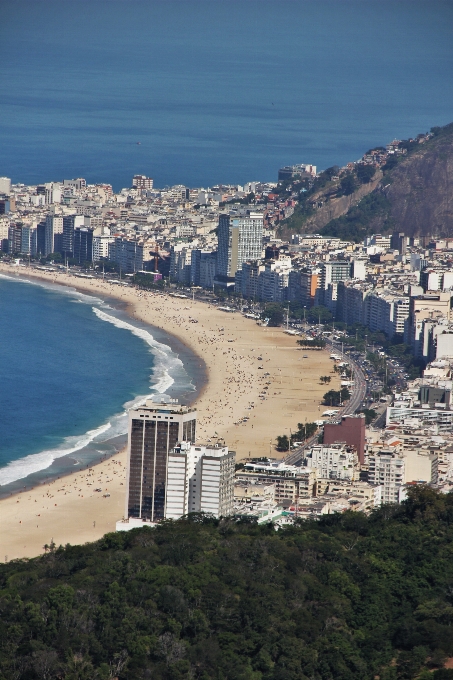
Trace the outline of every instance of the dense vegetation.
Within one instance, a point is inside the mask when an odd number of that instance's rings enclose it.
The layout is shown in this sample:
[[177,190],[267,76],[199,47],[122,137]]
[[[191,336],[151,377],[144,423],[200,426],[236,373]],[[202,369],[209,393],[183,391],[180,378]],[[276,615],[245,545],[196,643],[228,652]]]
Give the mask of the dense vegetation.
[[296,432],[291,432],[290,439],[287,435],[277,436],[277,450],[282,451],[288,451],[290,447],[290,443],[301,442],[311,438],[316,432],[318,428],[317,424],[313,422],[307,422],[303,423],[298,423]]
[[343,240],[350,240],[356,242],[361,242],[366,236],[375,232],[388,232],[393,226],[390,216],[390,203],[382,192],[376,190],[361,199],[357,205],[350,208],[346,214],[336,219],[332,220],[324,227],[320,231],[321,235],[337,237]]
[[323,395],[323,401],[324,405],[333,406],[337,406],[342,404],[350,398],[350,393],[347,387],[344,387],[339,390],[332,389]]
[[[453,655],[453,494],[441,496],[426,487],[412,491],[406,503],[377,510],[369,517],[353,512],[323,517],[319,522],[305,522],[275,531],[272,525],[194,517],[128,533],[109,534],[97,543],[61,548],[36,559],[15,561],[0,567],[0,677],[9,680],[44,678],[86,679],[103,678],[173,680],[185,678],[251,680],[404,680],[437,677],[423,670],[442,666],[447,656]],[[441,672],[438,679],[449,678],[450,672]]]

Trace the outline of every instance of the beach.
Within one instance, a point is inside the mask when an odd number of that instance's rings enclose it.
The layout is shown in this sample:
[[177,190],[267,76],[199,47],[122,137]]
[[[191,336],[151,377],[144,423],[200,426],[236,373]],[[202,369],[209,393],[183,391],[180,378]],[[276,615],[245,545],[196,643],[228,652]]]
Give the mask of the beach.
[[[238,313],[224,312],[209,303],[121,286],[95,279],[83,279],[61,272],[46,272],[1,264],[0,272],[12,276],[19,274],[71,287],[98,297],[116,298],[124,304],[130,316],[176,337],[202,359],[206,365],[207,381],[194,404],[198,410],[197,443],[208,443],[223,439],[228,447],[236,451],[237,460],[259,456],[283,457],[275,449],[276,437],[296,431],[298,423],[311,422],[319,418],[325,407],[321,406],[322,395],[330,388],[338,389],[339,383],[327,351],[301,350],[294,336],[286,334],[282,328],[263,327]],[[80,471],[1,500],[0,560],[42,555],[44,545],[54,541],[56,545],[77,544],[98,539],[107,532],[115,530],[115,522],[124,515],[126,451],[122,452],[85,471]],[[324,375],[332,376],[329,388],[319,382],[319,378]]]

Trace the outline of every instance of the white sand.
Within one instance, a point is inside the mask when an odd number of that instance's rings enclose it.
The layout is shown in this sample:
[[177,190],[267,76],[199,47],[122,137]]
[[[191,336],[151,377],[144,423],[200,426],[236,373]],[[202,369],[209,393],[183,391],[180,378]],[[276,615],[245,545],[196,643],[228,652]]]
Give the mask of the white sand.
[[[224,438],[227,445],[237,452],[237,459],[253,456],[279,455],[274,448],[277,435],[288,434],[297,428],[297,423],[316,420],[324,409],[320,404],[322,396],[327,389],[339,387],[339,380],[325,351],[300,351],[294,337],[284,333],[282,329],[263,328],[238,313],[230,314],[221,311],[209,304],[141,291],[100,281],[79,279],[62,273],[55,274],[39,273],[38,278],[70,286],[100,296],[116,297],[127,303],[130,314],[177,337],[203,359],[207,368],[208,382],[196,403],[198,414],[198,441],[204,443],[209,439]],[[53,539],[56,544],[79,543],[94,540],[115,529],[115,521],[123,516],[124,510],[126,454],[122,452],[93,468],[93,473],[76,473],[1,501],[0,560],[34,556],[43,552],[43,545]],[[0,271],[13,276],[18,268],[0,264]],[[321,375],[331,375],[332,381],[328,388],[318,382]],[[106,488],[111,497],[102,498]],[[191,323],[188,317],[197,319],[198,323]],[[34,276],[38,274],[32,270],[26,275]],[[102,494],[93,490],[102,486]],[[248,421],[240,422],[247,415]]]

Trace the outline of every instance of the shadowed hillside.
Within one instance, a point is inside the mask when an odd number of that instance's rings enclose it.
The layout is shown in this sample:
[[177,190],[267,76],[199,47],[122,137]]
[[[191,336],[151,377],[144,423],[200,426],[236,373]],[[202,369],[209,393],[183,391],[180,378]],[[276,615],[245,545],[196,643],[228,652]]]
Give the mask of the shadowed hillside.
[[453,654],[453,494],[442,495],[423,487],[411,490],[409,500],[399,506],[385,506],[369,517],[353,512],[322,517],[318,522],[305,522],[275,531],[272,525],[257,525],[251,521],[217,520],[198,515],[127,533],[109,534],[96,543],[55,549],[36,559],[0,565],[0,677],[5,680],[74,679],[167,680],[376,680],[450,680],[453,672],[442,667]]
[[372,182],[360,186],[353,194],[328,201],[308,216],[296,208],[294,215],[282,223],[281,234],[286,236],[290,233],[305,233],[317,231],[325,235],[338,236],[346,240],[361,241],[367,234],[388,232],[394,230],[401,231],[410,236],[451,236],[453,232],[453,123],[441,128],[433,128],[434,137],[421,144],[416,141],[402,143],[407,155],[391,158],[384,168],[383,175],[379,172]]

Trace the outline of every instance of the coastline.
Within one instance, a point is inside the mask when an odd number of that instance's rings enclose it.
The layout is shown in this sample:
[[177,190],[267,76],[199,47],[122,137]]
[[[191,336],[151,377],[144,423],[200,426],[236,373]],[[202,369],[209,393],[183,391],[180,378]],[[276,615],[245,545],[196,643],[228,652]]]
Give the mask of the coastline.
[[[72,288],[98,297],[119,299],[130,318],[160,330],[186,347],[205,364],[206,381],[195,397],[198,414],[198,442],[223,438],[228,446],[236,452],[238,460],[251,456],[280,455],[273,449],[277,435],[290,434],[298,423],[317,419],[322,411],[321,398],[326,388],[319,383],[319,376],[331,373],[332,366],[326,351],[308,351],[306,360],[293,336],[285,334],[282,329],[261,327],[238,313],[228,314],[209,304],[107,283],[96,279],[85,280],[60,272],[49,273],[1,264],[0,271],[10,276],[18,275]],[[53,539],[56,544],[81,543],[98,539],[105,533],[115,529],[115,522],[124,515],[124,477],[126,454],[124,450],[90,468],[91,472],[78,471],[10,497],[0,500],[3,521],[0,536],[0,560],[35,556],[42,553],[42,546]],[[94,480],[108,479],[108,483],[102,485],[102,493],[94,492]],[[340,381],[332,373],[332,388]]]
[[[3,268],[0,274],[7,287],[2,286],[2,294],[7,295],[14,290],[20,299],[34,300],[34,291],[48,291],[53,297],[58,296],[64,314],[68,315],[68,322],[74,324],[71,311],[84,309],[98,329],[99,335],[96,348],[102,349],[102,332],[106,339],[119,333],[126,338],[122,356],[118,357],[123,365],[119,368],[120,374],[127,375],[128,361],[124,361],[130,347],[136,347],[147,364],[150,360],[151,366],[148,372],[143,373],[143,369],[131,389],[116,391],[116,398],[113,404],[110,395],[98,389],[96,401],[89,397],[91,405],[90,411],[81,402],[79,430],[65,430],[49,411],[47,434],[53,436],[53,423],[59,435],[52,444],[42,438],[43,428],[29,432],[29,449],[22,447],[23,453],[12,455],[12,460],[8,463],[2,461],[0,468],[0,499],[56,479],[76,470],[92,466],[115,454],[127,444],[127,411],[154,394],[166,394],[185,403],[196,399],[206,380],[204,362],[175,337],[168,335],[149,325],[129,316],[126,304],[104,293],[101,297],[77,290],[73,287],[63,286],[31,276],[15,275],[17,268]],[[59,320],[60,325],[65,323],[63,315]],[[4,393],[2,398],[7,399],[8,395]],[[97,369],[96,361],[92,368]]]

